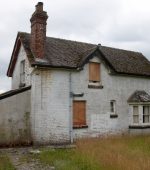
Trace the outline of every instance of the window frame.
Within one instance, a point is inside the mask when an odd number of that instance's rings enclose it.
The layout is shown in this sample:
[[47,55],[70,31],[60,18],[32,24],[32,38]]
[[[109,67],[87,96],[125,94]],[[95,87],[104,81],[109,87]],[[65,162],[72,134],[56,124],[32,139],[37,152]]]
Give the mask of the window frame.
[[[139,110],[139,106],[137,105],[133,105],[133,107],[131,108],[133,108],[132,112],[132,116],[133,122],[132,120],[133,124],[139,124],[140,122],[139,117],[140,119]],[[133,114],[135,113],[134,110],[134,109],[136,106],[138,110],[138,114]],[[138,119],[138,122],[134,122],[134,117],[138,117],[137,121]]]
[[116,114],[116,100],[111,100],[110,103],[110,110],[111,114]]
[[[142,123],[145,124],[150,124],[150,105],[143,105],[142,114],[143,119]],[[144,114],[144,110],[146,110],[143,108],[148,107],[148,114]],[[148,117],[148,122],[145,122],[145,121],[144,117]]]
[[[150,125],[150,104],[142,104],[144,103],[140,104],[141,103],[132,105],[132,124],[138,126],[136,127],[141,126],[145,126]],[[146,115],[144,112],[144,108],[147,107],[148,107],[148,112]],[[134,108],[137,107],[138,108],[138,112],[136,115],[134,112]],[[134,117],[138,117],[136,118],[134,120]],[[145,120],[147,119],[148,121]],[[148,118],[146,118],[147,116]]]
[[22,60],[20,63],[20,83],[21,85],[25,84],[25,60]]

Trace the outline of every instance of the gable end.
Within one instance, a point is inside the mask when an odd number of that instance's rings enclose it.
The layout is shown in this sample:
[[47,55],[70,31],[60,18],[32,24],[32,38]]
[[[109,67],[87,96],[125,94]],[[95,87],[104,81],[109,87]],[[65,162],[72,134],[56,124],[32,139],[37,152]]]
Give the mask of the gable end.
[[17,59],[18,54],[21,46],[21,41],[19,37],[17,36],[15,43],[15,44],[11,58],[7,72],[7,76],[10,77],[12,77],[13,72]]
[[116,73],[115,69],[111,64],[106,58],[105,56],[99,48],[99,46],[96,47],[96,48],[89,50],[89,54],[88,52],[83,58],[82,56],[82,59],[79,64],[78,67],[81,69],[83,69],[84,65],[90,62],[90,60],[94,58],[95,56],[99,58],[107,68],[110,68],[108,69],[112,72],[110,73]]
[[21,46],[22,45],[26,53],[27,57],[29,61],[29,64],[31,64],[31,61],[32,63],[34,57],[33,56],[30,49],[26,44],[26,41],[25,43],[22,36],[21,38],[21,34],[23,34],[19,32],[16,39],[14,47],[11,58],[10,62],[8,67],[7,74],[8,77],[12,77],[13,73],[17,60],[17,59]]

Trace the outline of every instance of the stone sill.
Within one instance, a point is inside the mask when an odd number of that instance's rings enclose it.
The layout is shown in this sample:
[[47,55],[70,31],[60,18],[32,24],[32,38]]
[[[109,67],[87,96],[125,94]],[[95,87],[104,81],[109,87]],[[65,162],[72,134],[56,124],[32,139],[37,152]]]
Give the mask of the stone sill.
[[77,126],[74,126],[73,129],[81,129],[88,128],[88,125],[81,125]]
[[19,88],[25,87],[27,85],[24,83],[20,83],[19,86]]
[[103,89],[103,86],[101,85],[88,84],[88,88],[97,89]]
[[116,114],[110,114],[110,118],[118,118],[118,115]]
[[129,129],[146,129],[150,128],[150,125],[131,125],[130,124]]

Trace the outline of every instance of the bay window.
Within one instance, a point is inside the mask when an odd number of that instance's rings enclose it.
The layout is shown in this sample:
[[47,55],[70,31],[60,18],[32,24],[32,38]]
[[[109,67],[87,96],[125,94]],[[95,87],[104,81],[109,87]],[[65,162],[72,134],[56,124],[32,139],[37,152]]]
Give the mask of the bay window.
[[150,106],[143,106],[143,123],[150,123]]
[[139,123],[139,107],[137,106],[133,106],[133,123]]

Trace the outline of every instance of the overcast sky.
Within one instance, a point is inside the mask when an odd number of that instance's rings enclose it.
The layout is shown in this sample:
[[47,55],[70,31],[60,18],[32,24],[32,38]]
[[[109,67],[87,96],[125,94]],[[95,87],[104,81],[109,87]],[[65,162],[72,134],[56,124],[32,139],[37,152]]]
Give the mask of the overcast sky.
[[[62,38],[76,40],[99,44],[100,42],[102,45],[138,51],[142,52],[146,57],[150,59],[150,34],[149,36],[150,28],[150,0],[43,0],[44,4],[44,8],[47,12],[49,16],[47,28],[47,35]],[[7,78],[6,73],[13,48],[16,36],[18,31],[30,32],[30,22],[29,20],[33,12],[38,1],[36,0],[24,0],[26,1],[18,0],[6,0],[1,2],[1,7],[0,14],[1,18],[0,27],[0,92],[8,90],[11,88],[11,82],[9,78]]]

